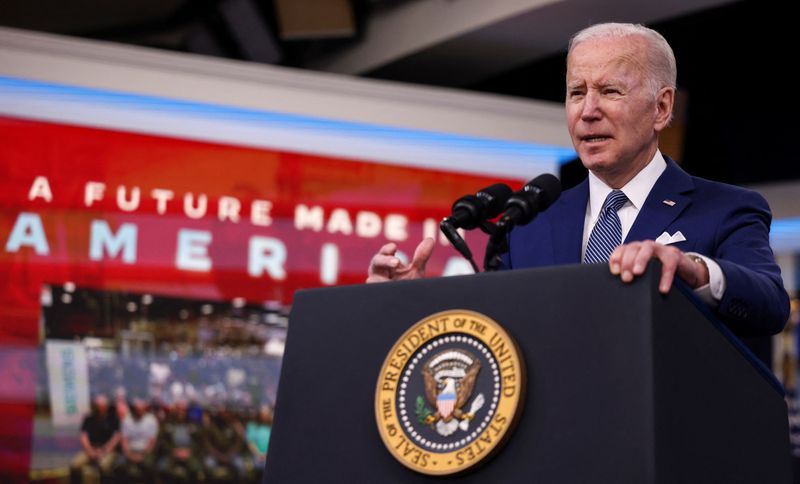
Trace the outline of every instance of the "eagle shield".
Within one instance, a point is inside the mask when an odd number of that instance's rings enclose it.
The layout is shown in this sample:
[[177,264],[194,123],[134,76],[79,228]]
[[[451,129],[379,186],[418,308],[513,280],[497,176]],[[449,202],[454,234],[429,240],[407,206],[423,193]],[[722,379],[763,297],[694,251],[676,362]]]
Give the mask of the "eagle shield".
[[[422,373],[424,379],[426,396],[428,401],[437,411],[431,417],[428,423],[437,425],[437,430],[452,433],[461,419],[470,419],[474,416],[462,410],[472,396],[478,374],[481,367],[480,361],[473,355],[467,351],[459,349],[445,350],[435,355],[423,366]],[[449,424],[455,419],[452,424],[440,429],[441,423]],[[443,430],[452,426],[452,430]]]

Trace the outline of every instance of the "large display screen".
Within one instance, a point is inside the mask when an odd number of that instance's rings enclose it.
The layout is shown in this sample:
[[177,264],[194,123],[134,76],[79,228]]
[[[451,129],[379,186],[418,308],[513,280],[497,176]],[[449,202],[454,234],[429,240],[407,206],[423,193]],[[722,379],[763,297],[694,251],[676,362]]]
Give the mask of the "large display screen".
[[[0,80],[0,368],[0,473],[19,477],[64,478],[74,469],[86,423],[104,397],[120,430],[142,404],[146,414],[155,416],[161,431],[152,452],[152,464],[145,471],[125,468],[121,443],[117,448],[117,462],[96,472],[164,472],[174,468],[168,434],[187,421],[199,429],[194,468],[187,463],[185,473],[218,471],[208,464],[214,426],[237,429],[242,458],[257,465],[217,465],[219,472],[257,480],[258,453],[247,429],[264,422],[274,400],[293,293],[298,289],[364,282],[370,257],[386,242],[393,241],[408,255],[424,236],[437,238],[437,247],[428,268],[431,276],[469,273],[469,266],[438,233],[438,223],[457,198],[499,181],[516,187],[574,155],[566,149],[232,108],[10,78]],[[474,253],[481,254],[486,240],[479,232],[465,235]]]

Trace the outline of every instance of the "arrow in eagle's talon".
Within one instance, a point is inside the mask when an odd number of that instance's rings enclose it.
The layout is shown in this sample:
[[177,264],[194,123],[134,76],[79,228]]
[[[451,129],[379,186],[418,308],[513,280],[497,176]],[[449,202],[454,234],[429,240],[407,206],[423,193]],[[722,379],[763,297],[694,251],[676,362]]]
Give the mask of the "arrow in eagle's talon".
[[474,399],[470,407],[470,410],[464,416],[464,417],[459,424],[459,428],[464,431],[467,431],[469,427],[469,421],[473,419],[477,411],[482,407],[485,402],[484,395],[481,393]]

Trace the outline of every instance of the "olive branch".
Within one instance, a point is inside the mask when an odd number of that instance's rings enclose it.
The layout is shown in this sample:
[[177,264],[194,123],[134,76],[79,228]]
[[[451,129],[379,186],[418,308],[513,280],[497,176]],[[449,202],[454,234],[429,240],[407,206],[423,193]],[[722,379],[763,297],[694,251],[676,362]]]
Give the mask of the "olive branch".
[[428,408],[425,404],[425,400],[420,394],[416,399],[416,403],[415,408],[417,419],[420,424],[425,424],[426,418],[433,414],[432,410]]

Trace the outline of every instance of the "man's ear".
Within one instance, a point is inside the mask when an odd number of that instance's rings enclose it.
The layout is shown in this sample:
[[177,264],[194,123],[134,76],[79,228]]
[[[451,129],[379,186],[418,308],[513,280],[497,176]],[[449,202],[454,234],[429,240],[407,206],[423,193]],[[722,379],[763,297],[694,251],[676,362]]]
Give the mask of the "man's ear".
[[656,96],[655,102],[656,112],[654,127],[657,132],[659,132],[669,125],[672,118],[674,104],[676,91],[675,88],[669,87],[664,87],[659,90]]

